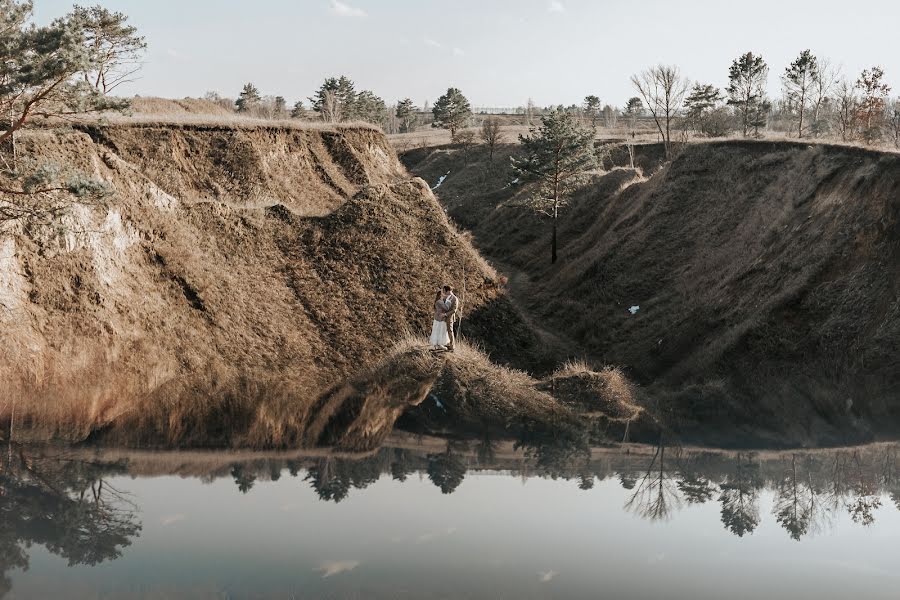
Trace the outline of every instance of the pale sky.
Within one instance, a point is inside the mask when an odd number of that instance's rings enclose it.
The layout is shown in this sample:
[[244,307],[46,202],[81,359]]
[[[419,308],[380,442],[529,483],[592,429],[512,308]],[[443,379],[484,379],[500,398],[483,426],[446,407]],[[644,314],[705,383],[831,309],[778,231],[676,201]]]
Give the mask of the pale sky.
[[[291,102],[309,97],[326,76],[345,74],[355,80],[358,89],[370,89],[390,103],[409,95],[417,104],[434,100],[450,86],[459,87],[474,106],[520,106],[530,97],[539,105],[580,103],[586,94],[598,94],[603,102],[621,106],[633,94],[628,76],[654,63],[677,64],[690,79],[725,87],[731,59],[749,50],[762,54],[770,66],[770,92],[778,93],[783,68],[806,47],[840,65],[852,80],[863,68],[881,64],[895,96],[900,92],[900,1],[756,0],[753,4],[707,0],[671,1],[493,0],[82,0],[83,5],[98,2],[110,9],[124,12],[147,39],[150,48],[140,80],[118,90],[124,95],[139,94],[178,98],[216,91],[233,98],[245,82],[253,81],[263,94],[283,95]],[[35,0],[35,19],[42,23],[71,9],[72,0]]]

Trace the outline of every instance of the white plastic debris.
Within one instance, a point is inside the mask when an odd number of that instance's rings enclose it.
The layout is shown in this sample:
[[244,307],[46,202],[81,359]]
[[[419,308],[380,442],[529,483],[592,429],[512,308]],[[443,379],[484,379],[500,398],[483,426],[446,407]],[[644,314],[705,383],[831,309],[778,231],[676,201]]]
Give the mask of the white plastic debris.
[[641,308],[637,305],[632,305],[628,310],[632,315],[636,314],[639,310]]
[[450,173],[450,171],[449,171],[444,175],[440,176],[439,180],[438,181],[431,189],[432,191],[435,190],[440,187]]

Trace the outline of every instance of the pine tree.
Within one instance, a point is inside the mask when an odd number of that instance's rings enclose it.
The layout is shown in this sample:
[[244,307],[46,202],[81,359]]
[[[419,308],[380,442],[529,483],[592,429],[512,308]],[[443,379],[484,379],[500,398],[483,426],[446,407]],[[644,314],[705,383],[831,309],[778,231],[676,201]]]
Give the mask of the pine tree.
[[[77,201],[81,203],[101,200],[109,191],[107,185],[68,166],[39,161],[26,165],[17,163],[16,132],[37,116],[46,118],[61,117],[66,118],[91,112],[122,111],[128,107],[128,101],[105,96],[102,85],[95,87],[83,75],[96,73],[105,66],[93,45],[91,24],[77,14],[70,13],[42,27],[31,23],[32,3],[0,0],[0,130],[0,149],[9,151],[9,160],[0,160],[0,171],[4,180],[0,184],[0,225],[21,219],[39,221],[61,214]],[[114,50],[119,47],[114,44],[106,47]]]
[[585,114],[590,117],[592,126],[596,126],[596,118],[599,112],[601,104],[601,101],[599,97],[595,95],[587,95],[584,100],[583,107]]
[[451,139],[455,139],[457,131],[464,126],[466,122],[471,115],[471,110],[469,102],[459,89],[451,87],[436,101],[432,110],[433,118],[432,127],[448,129],[451,134]]
[[243,86],[238,98],[235,102],[236,112],[245,113],[251,110],[260,102],[261,98],[259,91],[252,83],[248,83]]
[[560,208],[564,206],[579,176],[597,165],[594,149],[594,132],[579,125],[574,114],[558,108],[541,118],[541,126],[532,129],[528,136],[519,135],[524,157],[520,159],[512,158],[512,165],[521,180],[539,182],[539,191],[529,202],[529,206],[552,219],[551,263],[557,261],[557,224]]
[[721,91],[713,85],[696,83],[692,88],[691,92],[685,100],[684,105],[686,113],[685,115],[689,125],[706,136],[710,134],[706,121],[710,112],[714,110],[724,98],[721,94]]
[[787,67],[782,79],[787,97],[796,108],[798,116],[798,138],[803,138],[804,118],[807,105],[816,82],[820,76],[818,60],[808,49],[801,52],[798,58]]
[[369,90],[364,90],[357,94],[353,112],[356,119],[362,120],[377,125],[383,125],[387,114],[387,109],[384,100]]
[[397,103],[395,114],[400,123],[400,133],[408,133],[414,130],[417,122],[417,109],[410,98],[405,98]]
[[305,117],[306,113],[302,100],[298,100],[293,106],[290,114],[290,118],[295,119],[301,119]]
[[734,106],[740,118],[744,136],[748,137],[751,131],[758,136],[760,128],[765,127],[766,123],[769,104],[766,98],[765,86],[768,78],[768,67],[762,57],[748,52],[733,61],[729,71],[728,104]]
[[331,122],[349,121],[358,118],[356,107],[357,101],[357,95],[354,82],[345,75],[338,78],[327,78],[313,96],[309,98],[313,110],[321,115],[324,120]]
[[277,96],[274,98],[273,111],[273,115],[275,118],[282,119],[287,115],[286,100],[283,96]]
[[120,12],[112,12],[98,5],[89,8],[75,6],[73,10],[73,18],[84,32],[86,45],[92,54],[92,68],[83,72],[83,80],[103,94],[108,94],[120,85],[131,81],[141,66],[140,59],[147,46],[144,37],[138,35],[135,27],[127,24],[127,16]]

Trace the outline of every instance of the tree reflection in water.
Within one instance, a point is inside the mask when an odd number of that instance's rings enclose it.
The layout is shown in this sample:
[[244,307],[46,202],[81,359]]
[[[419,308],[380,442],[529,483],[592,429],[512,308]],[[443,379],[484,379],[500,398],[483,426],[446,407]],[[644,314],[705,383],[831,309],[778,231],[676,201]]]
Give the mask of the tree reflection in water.
[[760,475],[759,464],[755,462],[750,454],[744,453],[738,453],[730,470],[726,473],[720,486],[719,501],[721,505],[721,520],[726,529],[739,537],[754,531],[760,522],[760,517],[758,504],[759,492],[763,486],[763,481]]
[[99,464],[68,459],[63,456],[48,457],[32,455],[23,450],[5,453],[0,474],[0,567],[3,573],[0,583],[0,598],[11,590],[8,572],[14,569],[27,569],[29,564],[27,549],[35,544],[45,546],[48,551],[66,559],[69,565],[96,565],[104,561],[117,559],[142,529],[135,516],[136,508],[127,495],[110,484],[104,477],[122,472],[122,465]]
[[[857,449],[760,455],[748,452],[728,453],[690,451],[675,447],[630,447],[626,451],[592,450],[582,436],[535,431],[527,433],[514,445],[500,443],[486,436],[471,443],[444,442],[427,450],[415,448],[385,448],[363,457],[345,457],[323,454],[230,461],[226,455],[220,465],[197,474],[204,481],[230,477],[241,494],[287,475],[304,478],[321,500],[340,503],[355,489],[364,489],[386,474],[399,483],[416,474],[428,480],[445,494],[456,492],[470,470],[498,470],[521,476],[566,480],[583,490],[591,490],[597,482],[610,481],[627,491],[623,508],[652,521],[665,521],[684,508],[718,502],[722,527],[738,537],[754,534],[761,521],[759,503],[763,490],[770,490],[773,498],[772,516],[791,539],[799,540],[829,526],[842,513],[861,526],[874,526],[878,512],[885,506],[900,509],[900,452],[895,444]],[[9,571],[28,568],[28,548],[33,544],[44,545],[51,552],[67,559],[71,565],[93,565],[118,557],[142,530],[129,497],[109,483],[108,476],[128,473],[123,462],[104,463],[58,455],[53,457],[24,450],[4,454],[0,476],[0,597],[10,589]]]
[[680,508],[682,504],[682,498],[678,490],[678,486],[671,473],[665,468],[665,461],[666,449],[664,445],[659,445],[656,450],[650,463],[642,477],[638,479],[633,492],[625,504],[626,509],[642,517],[653,521],[660,520],[667,520],[671,515],[672,511]]

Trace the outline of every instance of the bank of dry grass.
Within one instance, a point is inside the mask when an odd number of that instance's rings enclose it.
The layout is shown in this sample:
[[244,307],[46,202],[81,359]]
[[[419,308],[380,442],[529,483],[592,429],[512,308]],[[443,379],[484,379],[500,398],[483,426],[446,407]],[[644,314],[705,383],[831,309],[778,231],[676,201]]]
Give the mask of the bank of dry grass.
[[[739,140],[693,144],[681,148],[675,160],[645,180],[616,169],[597,177],[576,194],[560,223],[560,263],[552,266],[547,259],[551,233],[546,222],[511,205],[512,191],[489,206],[475,227],[475,242],[487,255],[527,272],[529,285],[521,297],[533,318],[576,341],[595,365],[616,364],[644,386],[643,400],[693,438],[726,443],[831,443],[874,436],[900,415],[896,399],[900,330],[897,296],[899,255],[896,234],[900,212],[900,159],[894,154],[830,144]],[[452,202],[465,204],[465,192]]]

